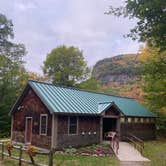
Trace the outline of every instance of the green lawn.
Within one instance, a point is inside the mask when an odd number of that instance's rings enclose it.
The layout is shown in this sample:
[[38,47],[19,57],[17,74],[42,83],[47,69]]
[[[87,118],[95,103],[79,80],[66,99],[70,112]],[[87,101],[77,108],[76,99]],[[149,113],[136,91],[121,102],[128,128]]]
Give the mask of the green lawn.
[[143,155],[151,160],[150,164],[146,164],[152,166],[166,166],[166,139],[162,139],[154,141],[149,141],[145,142],[145,148],[143,154]]
[[[83,156],[65,155],[56,155],[54,158],[54,165],[57,166],[101,166],[110,165],[117,166],[119,165],[117,159],[114,157],[99,157],[87,156]],[[0,160],[0,165],[3,166],[18,166],[18,161],[17,161],[10,159],[5,159],[2,163]],[[37,161],[38,160],[41,163],[47,163],[47,158],[43,157],[38,157]],[[23,166],[27,166],[29,164],[23,164]]]
[[[85,156],[77,154],[65,154],[67,153],[59,154],[59,153],[54,155],[54,160],[53,162],[55,166],[101,166],[110,165],[117,166],[119,165],[119,161],[117,159],[113,154],[109,157],[103,156],[99,157],[93,156]],[[7,157],[5,157],[5,159],[2,163],[1,159],[1,155],[0,158],[0,166],[17,166],[19,161],[11,159]],[[48,156],[38,155],[37,156],[33,158],[35,159],[36,163],[39,163],[48,165]],[[83,147],[77,150],[93,150],[97,149],[98,145],[93,145],[91,146]],[[16,156],[18,156],[18,150],[12,150],[12,154]],[[24,152],[23,154],[23,158],[29,160],[29,156]],[[23,164],[23,166],[27,166],[29,164]],[[1,151],[1,147],[0,149]],[[104,145],[103,146],[104,148]]]
[[[57,166],[105,166],[109,165],[116,166],[120,165],[119,162],[115,156],[107,157],[103,157],[85,156],[77,155],[61,154],[57,154],[55,155],[54,156],[54,165]],[[143,155],[151,160],[152,161],[144,164],[147,166],[166,166],[166,141],[165,139],[161,140],[162,139],[154,141],[149,141],[145,142],[145,148],[143,154]],[[1,159],[1,155],[0,157],[0,166],[16,166],[18,165],[18,161],[10,159],[6,157],[5,158],[5,159],[2,163]],[[48,162],[48,157],[44,156],[39,156],[34,158],[39,163],[47,164]],[[25,154],[24,153],[24,158],[28,158],[29,157]],[[13,153],[16,155],[18,155],[18,153],[14,151]],[[27,164],[23,164],[23,166],[27,166]],[[92,146],[91,148],[93,149],[94,147]]]

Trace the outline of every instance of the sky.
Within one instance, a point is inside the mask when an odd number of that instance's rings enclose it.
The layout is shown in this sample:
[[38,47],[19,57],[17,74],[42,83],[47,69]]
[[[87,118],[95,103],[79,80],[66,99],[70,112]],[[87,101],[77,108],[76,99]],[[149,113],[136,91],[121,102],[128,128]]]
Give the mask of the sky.
[[42,74],[42,70],[43,62],[46,58],[47,54],[51,52],[52,49],[62,45],[73,46],[77,47],[82,51],[88,66],[92,67],[97,61],[104,58],[126,53],[137,53],[141,43],[135,42],[128,38],[124,38],[123,35],[127,34],[132,27],[136,24],[136,20],[130,20],[126,18],[117,18],[117,17],[103,14],[109,9],[109,5],[115,6],[124,5],[123,0],[0,0],[0,13],[5,14],[10,19],[12,19],[14,26],[15,42],[24,44],[28,53],[24,59],[26,62],[25,66],[27,70]]

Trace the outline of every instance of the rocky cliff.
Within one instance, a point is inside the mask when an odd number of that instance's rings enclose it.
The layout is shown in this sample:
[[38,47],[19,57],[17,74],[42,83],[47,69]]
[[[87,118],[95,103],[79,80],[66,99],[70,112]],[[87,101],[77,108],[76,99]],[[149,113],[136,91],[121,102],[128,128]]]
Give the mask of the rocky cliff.
[[106,58],[97,62],[94,67],[92,72],[92,76],[103,83],[107,84],[108,83],[113,82],[123,84],[123,83],[127,83],[140,77],[141,68],[141,64],[139,60],[139,55],[137,54],[125,54],[123,55],[119,55],[114,57]]

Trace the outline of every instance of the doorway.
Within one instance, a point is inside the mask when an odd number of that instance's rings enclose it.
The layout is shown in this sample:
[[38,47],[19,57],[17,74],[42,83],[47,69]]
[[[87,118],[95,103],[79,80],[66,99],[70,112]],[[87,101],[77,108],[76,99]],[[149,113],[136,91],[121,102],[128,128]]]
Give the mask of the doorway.
[[103,141],[105,139],[104,136],[106,132],[112,131],[117,132],[117,118],[103,118],[103,133],[102,131],[103,135]]
[[26,117],[25,131],[25,143],[31,143],[32,131],[32,117]]

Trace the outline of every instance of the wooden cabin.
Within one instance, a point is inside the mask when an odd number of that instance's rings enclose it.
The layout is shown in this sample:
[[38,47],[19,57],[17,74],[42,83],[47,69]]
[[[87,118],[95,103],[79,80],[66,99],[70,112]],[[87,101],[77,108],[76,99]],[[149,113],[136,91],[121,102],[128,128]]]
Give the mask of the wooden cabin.
[[11,138],[13,142],[29,144],[42,148],[50,149],[51,148],[61,148],[71,146],[83,146],[98,143],[104,140],[104,134],[109,131],[116,131],[122,140],[129,132],[144,140],[153,139],[155,138],[155,115],[137,102],[130,98],[115,96],[108,94],[98,93],[62,86],[54,85],[47,83],[29,80],[21,95],[18,99],[10,112],[12,120],[11,129]]

